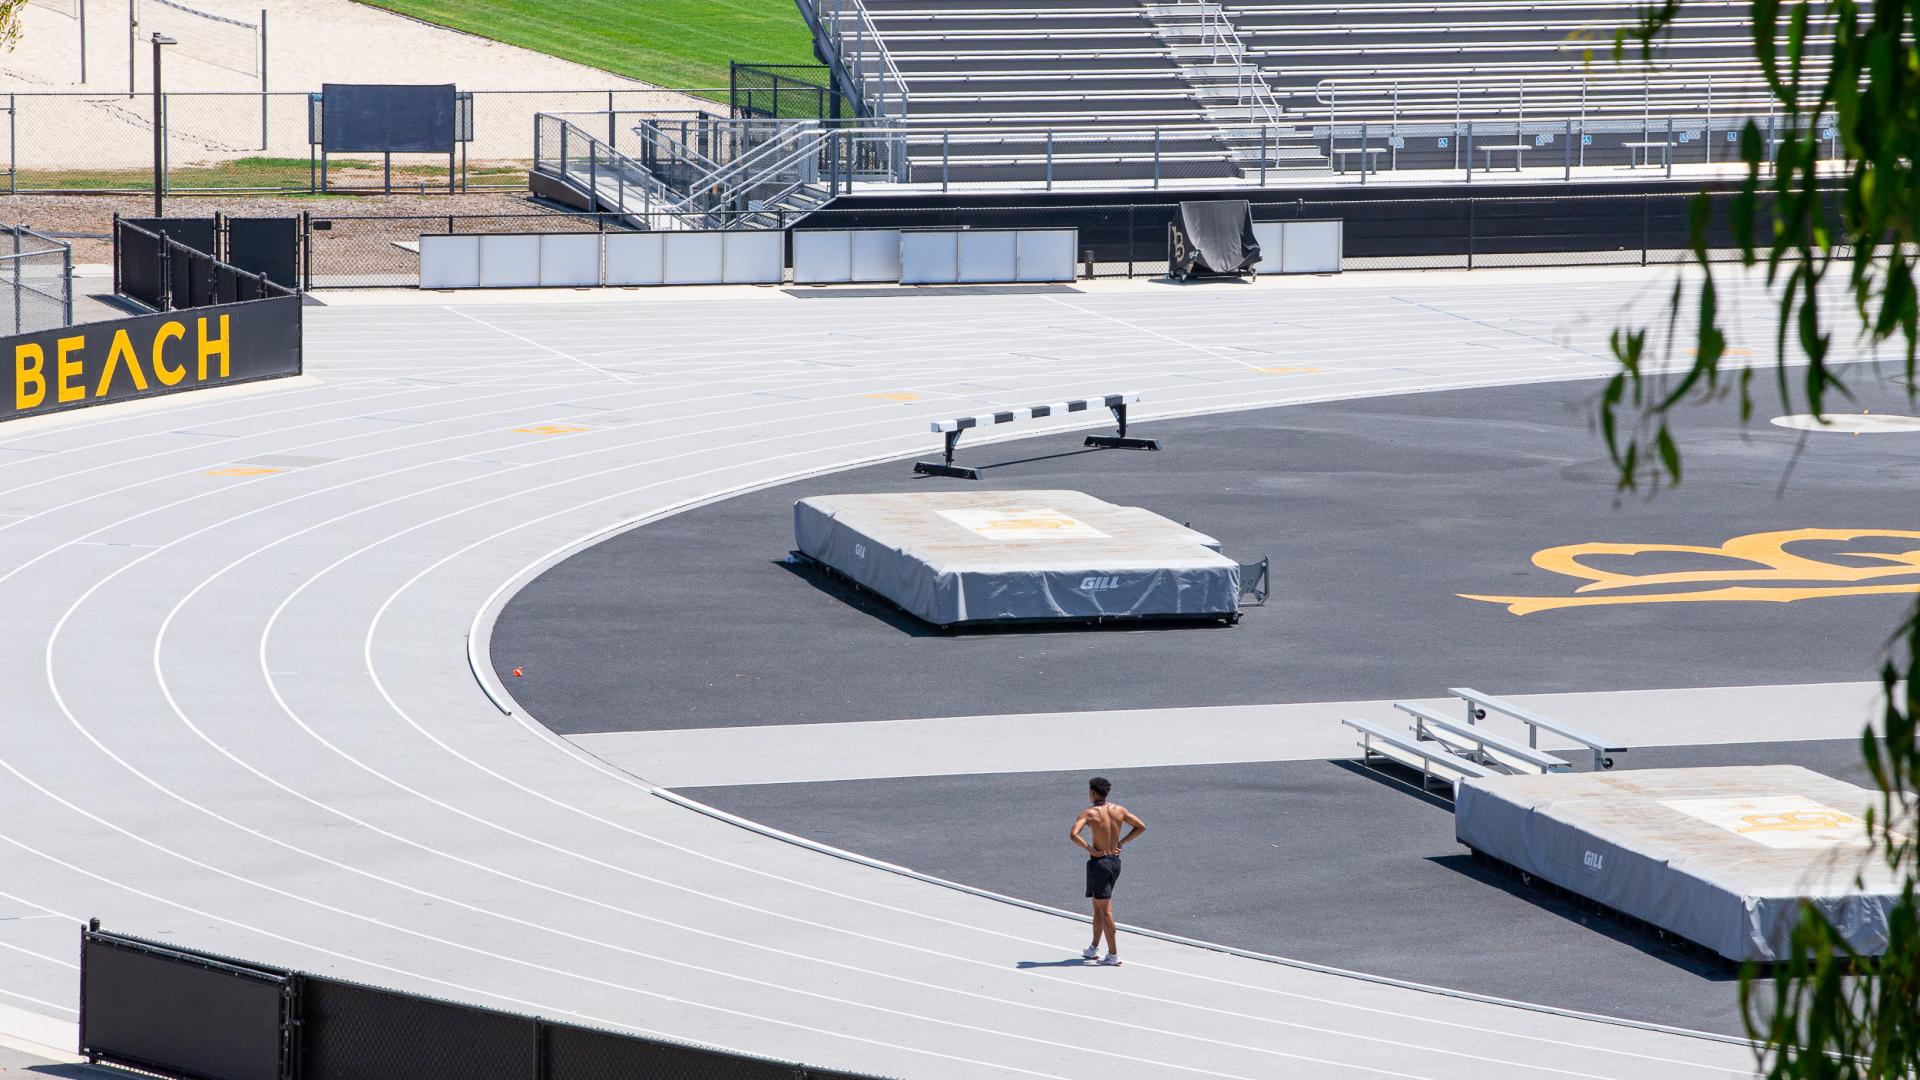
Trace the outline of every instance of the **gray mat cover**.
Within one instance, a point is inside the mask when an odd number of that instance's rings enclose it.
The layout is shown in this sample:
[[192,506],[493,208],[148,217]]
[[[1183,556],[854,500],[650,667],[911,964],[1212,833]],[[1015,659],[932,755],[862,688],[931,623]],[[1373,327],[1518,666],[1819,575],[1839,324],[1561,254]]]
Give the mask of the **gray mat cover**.
[[1783,951],[1803,898],[1818,906],[1862,954],[1878,955],[1886,949],[1887,913],[1899,888],[1881,860],[1870,852],[1859,816],[1878,798],[1875,793],[1796,766],[1757,766],[1511,776],[1467,780],[1456,788],[1456,837],[1460,842],[1540,878],[1711,949],[1730,960],[1775,961]]
[[1080,492],[1049,490],[845,495],[806,498],[794,505],[796,549],[883,596],[917,617],[939,626],[1011,620],[1233,616],[1238,612],[1239,566],[1219,553],[1217,541],[1143,509],[1110,504]]

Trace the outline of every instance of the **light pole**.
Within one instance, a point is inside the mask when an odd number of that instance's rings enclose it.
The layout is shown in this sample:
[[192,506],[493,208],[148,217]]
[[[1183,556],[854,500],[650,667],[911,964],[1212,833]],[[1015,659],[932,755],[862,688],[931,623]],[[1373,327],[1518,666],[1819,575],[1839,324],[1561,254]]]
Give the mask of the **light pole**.
[[176,44],[176,40],[156,31],[151,37],[152,51],[153,117],[153,175],[154,217],[164,217],[164,149],[165,130],[162,82],[162,50],[164,46]]

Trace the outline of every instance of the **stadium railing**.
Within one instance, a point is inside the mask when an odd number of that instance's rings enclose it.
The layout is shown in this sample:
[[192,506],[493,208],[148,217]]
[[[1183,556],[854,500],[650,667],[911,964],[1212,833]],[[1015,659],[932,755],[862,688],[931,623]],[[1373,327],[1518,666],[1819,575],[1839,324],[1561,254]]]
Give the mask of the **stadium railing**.
[[860,103],[862,115],[871,119],[902,120],[910,114],[910,97],[907,84],[862,0],[797,0],[816,43],[826,52],[825,58],[847,84],[850,98]]

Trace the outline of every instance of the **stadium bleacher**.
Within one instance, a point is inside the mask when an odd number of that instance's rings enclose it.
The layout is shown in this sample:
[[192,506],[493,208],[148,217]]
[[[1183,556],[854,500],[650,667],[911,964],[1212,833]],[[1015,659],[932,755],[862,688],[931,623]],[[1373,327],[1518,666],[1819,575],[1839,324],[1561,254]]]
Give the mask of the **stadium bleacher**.
[[[1274,170],[1384,167],[1457,168],[1463,163],[1465,125],[1480,124],[1484,166],[1523,164],[1525,153],[1543,146],[1562,156],[1553,129],[1569,125],[1581,148],[1602,147],[1606,163],[1710,162],[1737,122],[1769,111],[1769,94],[1751,51],[1744,6],[1732,0],[1696,0],[1649,57],[1614,58],[1615,33],[1635,18],[1632,9],[1588,0],[1369,0],[1354,4],[1247,0],[864,0],[875,32],[907,84],[909,128],[943,135],[911,142],[915,180],[1138,180],[1156,159],[1155,179],[1225,179]],[[1409,145],[1408,131],[1430,137]]]
[[1049,175],[1060,182],[1146,177],[1156,166],[1163,179],[1238,178],[1261,169],[1324,169],[1327,162],[1281,113],[1248,100],[1253,89],[1265,93],[1255,71],[1211,38],[1219,5],[1188,3],[1149,4],[1119,0],[867,0],[866,9],[909,90],[908,127],[941,135],[911,142],[914,179],[1038,179]]
[[1747,29],[1747,5],[1730,0],[1690,0],[1668,36],[1644,63],[1630,44],[1625,63],[1613,59],[1615,32],[1635,17],[1631,8],[1585,0],[1389,0],[1350,5],[1224,0],[1249,53],[1267,74],[1276,94],[1290,109],[1317,122],[1440,120],[1505,121],[1703,116],[1710,107],[1723,116],[1767,110],[1768,100]]

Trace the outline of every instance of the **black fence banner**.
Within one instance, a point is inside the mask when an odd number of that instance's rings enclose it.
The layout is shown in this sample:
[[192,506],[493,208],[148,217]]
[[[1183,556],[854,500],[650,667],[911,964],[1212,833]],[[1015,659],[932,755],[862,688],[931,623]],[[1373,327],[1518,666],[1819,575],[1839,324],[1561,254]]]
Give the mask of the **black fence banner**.
[[393,1077],[457,1078],[461,1080],[877,1080],[868,1076],[649,1037],[586,1027],[242,961],[101,930],[96,920],[82,930],[81,1054],[178,1080],[386,1080]]
[[0,422],[80,407],[301,374],[302,370],[302,298],[291,295],[74,326],[0,339]]
[[282,1080],[288,1069],[286,1034],[292,997],[291,976],[288,972],[167,948],[154,944],[89,932],[82,935],[80,1048],[94,1058],[174,1076],[231,1080]]

